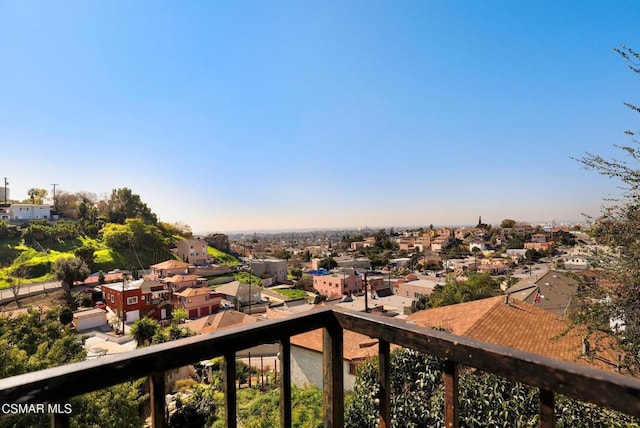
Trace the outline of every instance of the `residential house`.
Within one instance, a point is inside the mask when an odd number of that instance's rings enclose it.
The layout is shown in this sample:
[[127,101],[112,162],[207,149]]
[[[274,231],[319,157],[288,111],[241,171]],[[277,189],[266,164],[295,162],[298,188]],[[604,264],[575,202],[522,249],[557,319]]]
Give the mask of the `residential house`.
[[261,260],[253,260],[249,261],[251,272],[255,275],[264,278],[270,277],[274,278],[276,283],[283,283],[287,281],[287,261],[282,259],[263,259]]
[[165,289],[163,284],[149,279],[140,279],[138,280],[100,285],[107,307],[117,314],[122,313],[124,307],[126,323],[130,323],[146,316],[158,319],[167,319],[170,315],[170,305],[168,302],[169,291]]
[[441,236],[439,236],[431,240],[431,247],[430,249],[432,252],[439,253],[443,250],[442,249],[447,247],[451,241],[449,237],[445,235]]
[[423,327],[444,329],[454,334],[498,345],[546,356],[552,358],[607,370],[616,370],[618,358],[623,352],[615,346],[616,341],[612,337],[600,332],[590,332],[585,326],[571,326],[569,319],[528,303],[513,299],[505,299],[504,295],[479,300],[419,311],[407,317],[406,321]]
[[207,316],[218,311],[223,296],[208,287],[188,287],[179,292],[173,293],[172,298],[172,303],[174,308],[182,308],[186,310],[189,319],[194,319],[200,317]]
[[241,325],[250,324],[257,322],[258,318],[244,313],[233,310],[226,310],[205,316],[181,325],[179,326],[184,327],[197,334],[204,334],[213,333],[220,330]]
[[252,313],[255,313],[257,307],[263,304],[262,298],[261,287],[237,281],[234,281],[229,283],[221,285],[215,288],[215,291],[221,294],[224,299],[239,307],[253,306]]
[[[330,299],[343,296],[362,292],[365,286],[364,281],[365,277],[363,273],[359,273],[351,269],[344,268],[338,272],[338,270],[332,271],[325,275],[313,275],[313,286],[320,294],[325,296]],[[373,291],[385,288],[384,279],[382,276],[366,276],[367,285],[367,289]]]
[[177,292],[182,290],[188,287],[191,287],[202,284],[207,281],[197,275],[189,274],[178,274],[176,275],[168,276],[158,280],[167,286],[165,287],[172,292]]
[[51,207],[48,205],[24,204],[14,204],[12,203],[8,209],[7,214],[10,220],[18,220],[16,221],[24,220],[45,219],[49,219],[51,215]]
[[334,257],[338,268],[352,268],[362,270],[367,270],[371,269],[371,264],[370,259],[365,257],[355,258],[347,256],[342,257]]
[[179,242],[176,247],[176,254],[183,261],[192,265],[207,265],[210,259],[207,251],[208,243],[202,239],[186,239]]
[[568,258],[564,260],[564,268],[571,270],[585,270],[589,268],[589,262],[587,258],[578,256],[568,257]]
[[150,276],[154,279],[159,279],[174,275],[181,274],[189,274],[189,265],[188,263],[177,260],[169,260],[156,264],[150,266]]
[[408,275],[404,278],[399,279],[393,284],[394,294],[396,295],[409,298],[415,300],[423,296],[429,296],[433,290],[434,287],[438,285],[443,285],[443,279],[439,278],[425,278],[419,279],[414,275]]
[[[322,359],[323,351],[323,333],[322,328],[299,335],[291,337],[291,383],[301,388],[311,384],[322,389],[323,379]],[[378,350],[378,340],[345,329],[343,333],[343,368],[344,390],[352,391],[355,383],[357,367],[369,358],[377,356]]]
[[534,282],[525,279],[517,283],[507,290],[513,300],[519,300],[536,306],[542,309],[559,315],[566,316],[570,315],[576,311],[578,307],[578,303],[576,295],[578,285],[577,281],[564,274],[557,271],[549,271]]
[[531,249],[548,251],[553,250],[554,246],[556,245],[552,242],[525,242],[524,245],[524,249]]

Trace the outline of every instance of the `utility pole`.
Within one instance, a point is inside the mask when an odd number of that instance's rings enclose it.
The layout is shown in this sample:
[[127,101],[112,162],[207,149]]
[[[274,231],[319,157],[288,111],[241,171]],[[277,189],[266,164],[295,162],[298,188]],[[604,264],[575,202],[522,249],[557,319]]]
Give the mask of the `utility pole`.
[[365,312],[368,313],[369,313],[368,301],[368,294],[367,287],[368,289],[367,278],[367,273],[365,270],[364,275],[364,285],[365,303]]
[[7,177],[4,177],[4,203],[6,206],[7,202],[7,192],[8,192],[7,188],[8,184]]
[[126,275],[123,275],[122,290],[122,335],[126,334],[125,333],[125,322],[126,318],[125,303],[125,287]]
[[53,187],[53,195],[54,209],[58,210],[57,209],[56,192],[56,186],[59,184],[55,183],[54,183],[50,185],[54,186]]

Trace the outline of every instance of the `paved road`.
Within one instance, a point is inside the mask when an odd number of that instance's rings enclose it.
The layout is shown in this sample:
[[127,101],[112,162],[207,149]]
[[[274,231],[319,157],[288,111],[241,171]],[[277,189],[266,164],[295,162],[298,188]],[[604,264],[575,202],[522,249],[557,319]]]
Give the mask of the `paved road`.
[[[61,288],[60,281],[51,281],[47,282],[28,284],[24,285],[19,288],[18,297],[24,297],[36,295],[55,290]],[[0,290],[0,305],[14,300],[14,296],[13,292],[10,288],[8,289]]]

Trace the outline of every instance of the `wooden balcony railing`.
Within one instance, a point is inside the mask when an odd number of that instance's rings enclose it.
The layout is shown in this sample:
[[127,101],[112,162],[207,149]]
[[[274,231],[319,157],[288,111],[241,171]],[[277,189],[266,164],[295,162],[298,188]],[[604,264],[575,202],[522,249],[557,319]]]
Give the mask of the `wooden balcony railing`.
[[[194,362],[219,356],[225,358],[225,418],[227,427],[237,427],[235,356],[236,352],[259,344],[280,342],[281,426],[291,427],[290,337],[319,328],[324,329],[323,352],[323,409],[326,427],[342,427],[344,422],[343,357],[342,330],[350,330],[379,339],[380,427],[389,427],[391,419],[389,363],[391,343],[445,358],[445,422],[448,427],[458,427],[458,366],[465,365],[537,387],[540,391],[540,427],[554,427],[554,397],[556,393],[640,417],[640,380],[612,372],[607,372],[486,343],[373,315],[334,308],[326,308],[284,319],[272,320],[227,330],[210,335],[203,335],[134,350],[130,352],[53,368],[0,380],[0,403],[60,403],[71,397],[145,376],[150,378],[152,422],[155,427],[165,427],[165,372]],[[68,426],[69,415],[52,415],[52,426]]]

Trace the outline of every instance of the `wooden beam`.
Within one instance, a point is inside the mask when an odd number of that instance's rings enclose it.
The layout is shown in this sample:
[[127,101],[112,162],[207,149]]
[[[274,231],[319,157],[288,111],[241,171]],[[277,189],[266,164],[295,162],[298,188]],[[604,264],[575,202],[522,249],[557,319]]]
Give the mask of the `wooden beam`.
[[280,400],[281,422],[281,427],[286,428],[292,428],[292,414],[291,401],[292,397],[291,384],[291,351],[290,338],[287,337],[280,340],[280,387],[281,391]]
[[165,373],[154,373],[149,377],[150,387],[151,413],[152,423],[152,427],[157,428],[163,428],[167,425],[166,416],[166,388]]
[[323,396],[324,428],[342,428],[344,424],[344,396],[343,373],[343,337],[342,330],[336,322],[329,322],[323,331]]
[[553,392],[541,389],[539,392],[540,394],[540,410],[539,428],[555,428],[555,396]]
[[213,334],[195,336],[137,349],[132,351],[47,369],[16,376],[0,379],[0,403],[28,403],[57,402],[72,397],[150,375],[155,372],[160,373],[188,365],[194,362],[221,356],[225,350],[237,351],[261,344],[278,342],[282,336],[290,336],[321,328],[333,319],[332,308],[325,308],[283,319],[269,320],[254,324],[229,328]]
[[536,387],[602,406],[640,418],[640,379],[610,371],[601,370],[497,345],[407,323],[403,321],[334,307],[334,314],[343,329],[349,330],[443,358]]
[[68,428],[70,425],[70,415],[65,413],[52,413],[51,416],[51,428]]
[[380,390],[378,399],[380,413],[379,428],[391,428],[391,392],[390,369],[390,343],[381,339],[378,344],[379,350],[379,378]]
[[236,390],[236,372],[235,351],[228,351],[224,353],[225,371],[224,381],[225,403],[225,424],[226,428],[236,428],[237,424],[236,399],[237,395]]
[[458,364],[452,361],[448,360],[445,363],[444,376],[445,398],[445,426],[448,428],[459,428],[459,375]]

